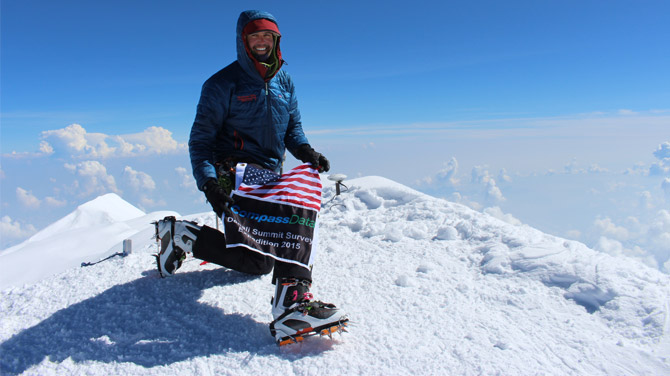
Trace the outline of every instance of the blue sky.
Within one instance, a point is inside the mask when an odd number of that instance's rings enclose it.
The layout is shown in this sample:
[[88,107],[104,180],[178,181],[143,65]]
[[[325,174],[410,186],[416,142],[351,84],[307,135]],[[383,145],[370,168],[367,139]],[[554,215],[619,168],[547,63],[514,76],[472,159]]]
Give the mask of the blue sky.
[[165,2],[1,1],[1,138],[2,248],[16,243],[99,194],[112,191],[146,211],[174,209],[184,214],[207,210],[203,195],[194,190],[185,146],[203,81],[235,59],[235,23],[242,9],[266,9],[279,20],[286,68],[295,81],[305,129],[312,144],[330,158],[335,171],[354,176],[381,175],[422,190],[483,209],[491,208],[554,234],[576,238],[606,251],[655,257],[659,268],[668,257],[660,249],[670,249],[670,222],[665,226],[663,210],[669,210],[670,168],[662,145],[670,140],[670,48],[669,3],[665,1],[479,1],[347,2],[271,2],[171,1]]

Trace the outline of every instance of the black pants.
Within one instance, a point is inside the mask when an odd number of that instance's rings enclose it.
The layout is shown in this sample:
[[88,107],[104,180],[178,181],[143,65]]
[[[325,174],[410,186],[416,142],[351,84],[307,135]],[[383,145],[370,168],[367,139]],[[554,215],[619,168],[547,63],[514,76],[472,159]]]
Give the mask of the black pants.
[[303,267],[294,264],[277,261],[272,258],[250,250],[239,247],[227,249],[225,236],[222,232],[204,225],[199,233],[193,248],[193,257],[244,273],[256,275],[260,275],[269,274],[274,268],[273,281],[283,278],[292,278],[305,279],[311,281],[311,271]]

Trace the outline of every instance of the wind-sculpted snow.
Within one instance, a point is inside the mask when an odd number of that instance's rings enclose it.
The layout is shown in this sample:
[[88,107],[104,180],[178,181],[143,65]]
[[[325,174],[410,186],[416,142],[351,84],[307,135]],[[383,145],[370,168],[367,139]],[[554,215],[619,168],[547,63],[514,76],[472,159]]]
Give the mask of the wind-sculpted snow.
[[[0,374],[136,374],[169,375],[177,374],[386,375],[425,374],[464,375],[495,374],[518,375],[651,375],[670,374],[669,315],[670,277],[630,259],[613,257],[591,250],[582,244],[550,236],[524,225],[512,225],[454,203],[428,196],[383,178],[371,177],[346,181],[349,188],[336,198],[333,187],[326,187],[320,221],[320,252],[316,257],[313,291],[316,297],[342,306],[351,316],[350,332],[330,339],[317,337],[301,345],[278,349],[269,334],[271,285],[269,276],[251,277],[189,258],[173,278],[159,279],[151,253],[156,251],[150,223],[136,225],[133,254],[124,258],[115,258],[88,268],[71,268],[22,287],[5,288],[0,299]],[[185,217],[215,227],[213,215],[206,213]]]

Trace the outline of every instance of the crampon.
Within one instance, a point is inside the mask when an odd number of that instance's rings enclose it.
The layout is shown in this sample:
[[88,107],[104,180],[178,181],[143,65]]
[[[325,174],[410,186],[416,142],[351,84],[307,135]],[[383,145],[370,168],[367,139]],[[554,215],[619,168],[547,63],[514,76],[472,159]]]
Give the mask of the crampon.
[[343,317],[337,322],[332,323],[315,328],[310,327],[299,330],[294,335],[280,336],[281,333],[274,329],[274,321],[271,325],[271,331],[273,336],[275,336],[278,346],[282,347],[302,342],[308,338],[318,335],[321,337],[327,336],[328,338],[333,339],[333,334],[336,333],[342,334],[348,332],[346,328],[349,324],[349,320],[346,316]]

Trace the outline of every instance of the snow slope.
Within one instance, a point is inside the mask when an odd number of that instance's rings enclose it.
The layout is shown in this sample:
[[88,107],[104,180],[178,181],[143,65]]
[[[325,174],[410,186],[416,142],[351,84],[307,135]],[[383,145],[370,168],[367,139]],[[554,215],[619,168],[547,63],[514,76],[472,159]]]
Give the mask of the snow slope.
[[[156,252],[151,221],[143,217],[132,218],[134,252],[125,258],[118,257],[87,268],[74,266],[26,285],[5,286],[0,299],[0,374],[70,374],[229,375],[273,374],[288,375],[401,374],[504,375],[670,375],[670,277],[634,261],[596,252],[579,243],[550,236],[526,226],[512,225],[454,203],[428,196],[381,177],[368,177],[347,181],[348,191],[335,198],[333,186],[325,190],[324,202],[332,199],[321,213],[320,248],[313,276],[315,297],[343,306],[353,320],[348,333],[333,339],[319,338],[279,350],[269,334],[271,286],[270,276],[252,277],[189,258],[174,277],[160,280],[151,254]],[[82,255],[94,247],[84,228],[71,231],[70,239],[78,239]],[[214,227],[213,215],[206,213],[185,217]],[[54,248],[42,247],[43,252],[59,252]],[[97,249],[86,256],[85,262],[98,253]]]
[[123,240],[131,237],[137,233],[138,228],[144,227],[150,222],[174,212],[158,212],[147,215],[139,209],[128,203],[113,192],[99,197],[80,206],[73,212],[47,227],[19,245],[6,249],[0,253],[0,288],[19,285],[35,281],[47,275],[51,275],[69,268],[78,266],[85,261],[93,261],[113,252],[110,248],[118,248]]

